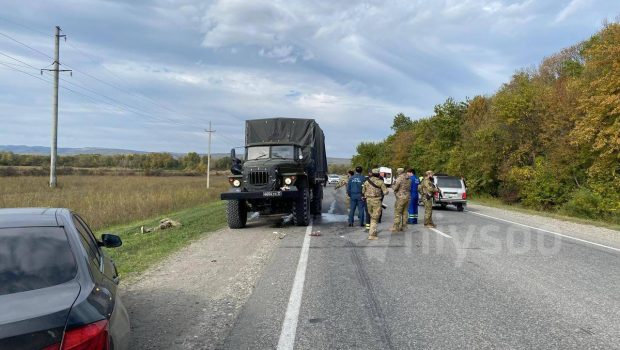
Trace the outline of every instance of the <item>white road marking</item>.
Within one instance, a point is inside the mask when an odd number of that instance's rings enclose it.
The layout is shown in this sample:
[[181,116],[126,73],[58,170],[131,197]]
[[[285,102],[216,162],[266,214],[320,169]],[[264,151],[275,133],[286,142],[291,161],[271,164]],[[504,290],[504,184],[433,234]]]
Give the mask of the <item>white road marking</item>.
[[468,211],[469,213],[497,220],[525,227],[530,228],[535,230],[552,234],[562,237],[582,242],[593,245],[602,247],[616,251],[620,252],[620,248],[617,248],[597,243],[582,239],[563,234],[545,229],[539,228],[524,224],[508,220],[495,217],[488,215],[470,211]]
[[447,238],[451,238],[453,237],[440,231],[434,228],[428,228],[431,230]]
[[306,230],[298,263],[296,273],[283,323],[281,332],[277,348],[279,350],[290,350],[294,348],[296,333],[305,279],[306,269],[308,260],[310,240],[311,238],[310,234],[312,231],[312,223],[310,223]]

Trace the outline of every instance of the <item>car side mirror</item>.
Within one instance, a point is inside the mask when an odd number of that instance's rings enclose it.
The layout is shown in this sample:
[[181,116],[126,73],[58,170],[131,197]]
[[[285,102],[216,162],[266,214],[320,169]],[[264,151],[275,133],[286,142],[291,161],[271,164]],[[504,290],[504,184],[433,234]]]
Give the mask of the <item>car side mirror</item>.
[[101,242],[98,242],[98,245],[101,246],[108,248],[114,248],[119,247],[122,245],[122,241],[120,237],[116,235],[112,234],[102,234],[101,238]]

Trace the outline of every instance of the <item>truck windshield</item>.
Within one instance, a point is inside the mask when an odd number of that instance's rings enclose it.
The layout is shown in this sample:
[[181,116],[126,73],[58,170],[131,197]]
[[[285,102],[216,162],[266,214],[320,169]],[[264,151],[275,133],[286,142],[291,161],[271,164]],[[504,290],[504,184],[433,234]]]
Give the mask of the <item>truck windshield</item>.
[[248,147],[247,150],[247,160],[251,160],[264,158],[268,158],[269,156],[269,146],[255,146],[253,147]]
[[272,146],[271,153],[272,151],[272,157],[275,158],[280,158],[293,159],[294,157],[294,146],[288,145],[280,145],[278,146]]
[[278,145],[276,146],[253,146],[247,148],[247,159],[250,160],[269,158],[275,158],[294,159],[294,146],[290,145]]

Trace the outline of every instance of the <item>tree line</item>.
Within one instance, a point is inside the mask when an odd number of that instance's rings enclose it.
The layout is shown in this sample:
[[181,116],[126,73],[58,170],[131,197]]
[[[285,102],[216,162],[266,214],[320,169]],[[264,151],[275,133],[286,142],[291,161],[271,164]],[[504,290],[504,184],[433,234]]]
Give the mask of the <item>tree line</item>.
[[620,222],[620,23],[609,23],[589,39],[546,58],[536,67],[518,71],[492,95],[478,96],[460,102],[450,98],[435,107],[431,116],[415,121],[401,113],[394,117],[391,134],[382,142],[364,142],[358,145],[352,164],[367,167],[378,164],[387,164],[393,167],[407,165],[420,171],[429,170],[465,177],[471,192],[499,197],[506,202],[513,203],[519,202],[528,207],[546,210],[557,210],[588,218],[602,218]]
[[[190,152],[180,157],[175,157],[169,153],[124,154],[111,155],[89,154],[59,156],[57,162],[58,166],[64,167],[87,168],[117,168],[147,170],[179,170],[201,172],[206,172],[207,168],[207,156],[201,156],[195,152]],[[50,156],[42,155],[31,155],[15,154],[11,152],[0,152],[0,166],[28,166],[49,167],[50,160]],[[211,165],[211,170],[226,170],[230,168],[231,160],[229,156],[217,159],[212,158]]]

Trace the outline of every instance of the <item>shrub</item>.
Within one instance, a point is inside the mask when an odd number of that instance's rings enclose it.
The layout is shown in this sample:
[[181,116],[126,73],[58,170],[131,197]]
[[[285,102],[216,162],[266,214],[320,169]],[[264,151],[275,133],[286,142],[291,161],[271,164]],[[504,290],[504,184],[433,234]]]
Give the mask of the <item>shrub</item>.
[[599,195],[586,188],[581,188],[572,193],[572,198],[566,203],[562,207],[560,211],[567,215],[591,219],[600,218],[607,215],[604,208],[603,209],[604,199]]

